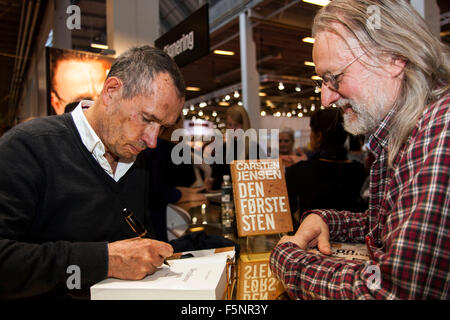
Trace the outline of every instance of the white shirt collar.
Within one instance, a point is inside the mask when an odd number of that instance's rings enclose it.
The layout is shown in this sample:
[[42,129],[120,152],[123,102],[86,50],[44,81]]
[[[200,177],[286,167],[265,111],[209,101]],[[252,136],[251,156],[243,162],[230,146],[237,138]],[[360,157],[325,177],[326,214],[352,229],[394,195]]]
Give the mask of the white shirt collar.
[[83,143],[94,158],[100,165],[115,181],[119,181],[122,176],[130,169],[134,162],[124,162],[120,158],[114,174],[110,165],[105,156],[105,146],[87,120],[82,109],[87,109],[95,103],[89,100],[82,100],[71,113],[74,122]]

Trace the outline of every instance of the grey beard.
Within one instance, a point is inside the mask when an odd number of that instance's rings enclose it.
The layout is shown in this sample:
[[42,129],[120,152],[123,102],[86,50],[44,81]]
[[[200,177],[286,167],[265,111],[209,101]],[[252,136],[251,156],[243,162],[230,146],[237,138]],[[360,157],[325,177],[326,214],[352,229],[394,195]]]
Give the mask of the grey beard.
[[354,135],[358,135],[370,133],[374,132],[381,120],[377,115],[372,114],[371,109],[363,105],[359,104],[354,101],[350,99],[340,99],[336,104],[336,106],[341,107],[344,111],[350,107],[355,114],[357,119],[350,119],[354,116],[343,113],[344,125],[344,129],[348,132]]
[[140,140],[137,144],[137,148],[138,147],[142,149],[148,148],[147,147],[147,146],[145,142],[141,140],[141,142]]

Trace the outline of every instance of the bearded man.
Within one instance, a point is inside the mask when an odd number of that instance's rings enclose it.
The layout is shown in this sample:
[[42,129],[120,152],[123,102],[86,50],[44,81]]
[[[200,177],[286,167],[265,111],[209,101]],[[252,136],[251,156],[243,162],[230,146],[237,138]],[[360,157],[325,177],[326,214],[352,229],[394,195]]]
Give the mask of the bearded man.
[[[334,104],[343,109],[346,130],[355,135],[370,134],[369,146],[376,158],[371,168],[369,209],[364,213],[330,210],[314,210],[306,212],[295,235],[283,237],[271,253],[271,268],[285,286],[291,298],[300,299],[449,299],[450,213],[450,138],[449,49],[432,35],[425,22],[406,0],[335,0],[319,11],[314,21],[313,32],[315,39],[313,55],[317,73],[322,77],[322,104],[326,106]],[[330,240],[338,242],[366,242],[371,258],[366,262],[338,260],[306,252],[308,248],[316,245],[322,254],[331,255]],[[375,28],[370,25],[370,6],[378,6],[381,26]]]

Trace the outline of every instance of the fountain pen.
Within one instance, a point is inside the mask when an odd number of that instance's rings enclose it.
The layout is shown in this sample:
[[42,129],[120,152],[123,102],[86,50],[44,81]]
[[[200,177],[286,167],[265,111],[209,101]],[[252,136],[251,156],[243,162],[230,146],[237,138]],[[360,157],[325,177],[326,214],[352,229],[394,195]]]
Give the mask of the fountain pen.
[[[134,232],[141,238],[147,238],[151,239],[150,235],[146,229],[140,222],[136,217],[132,211],[126,208],[125,207],[122,211],[126,221]],[[168,262],[164,258],[164,264],[168,265],[169,266]]]

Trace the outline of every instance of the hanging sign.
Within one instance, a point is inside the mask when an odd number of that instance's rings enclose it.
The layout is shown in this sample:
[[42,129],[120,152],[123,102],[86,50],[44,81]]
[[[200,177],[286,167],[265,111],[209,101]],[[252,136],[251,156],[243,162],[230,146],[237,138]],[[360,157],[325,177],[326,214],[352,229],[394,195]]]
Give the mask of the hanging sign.
[[155,41],[155,47],[164,50],[167,54],[173,58],[179,67],[182,67],[197,60],[198,59],[209,54],[210,53],[209,34],[209,27],[208,4],[206,4],[180,23],[167,32]]

